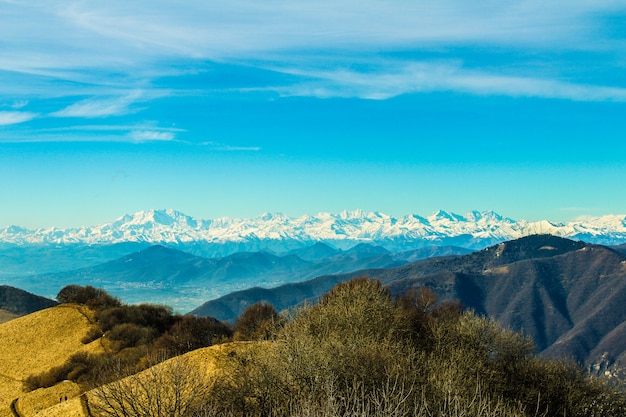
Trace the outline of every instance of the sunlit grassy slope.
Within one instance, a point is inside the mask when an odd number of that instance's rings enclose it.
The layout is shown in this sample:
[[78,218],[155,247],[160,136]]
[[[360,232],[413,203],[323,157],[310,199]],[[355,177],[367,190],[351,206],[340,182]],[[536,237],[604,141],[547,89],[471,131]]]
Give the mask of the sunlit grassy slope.
[[[59,388],[62,383],[48,390],[47,395],[38,394],[39,390],[25,395],[18,402],[20,415],[26,417],[36,415],[28,413],[37,410],[36,417],[86,417],[85,404],[85,397],[89,398],[93,396],[89,391],[82,397],[71,395],[66,402],[62,393],[72,389],[69,385]],[[245,350],[258,348],[264,342],[233,342],[196,350],[156,365],[154,369],[158,373],[160,369],[171,365],[172,362],[185,361],[192,367],[206,372],[207,377],[219,377],[220,372],[227,372],[230,358],[233,352],[240,353]],[[153,371],[151,368],[129,378],[136,378]],[[46,402],[47,408],[41,407],[42,401]],[[72,384],[67,382],[64,384]]]
[[[16,398],[25,396],[22,381],[29,376],[46,371],[52,367],[61,365],[73,354],[82,351],[97,352],[102,349],[99,339],[85,346],[81,341],[91,327],[91,318],[92,312],[84,307],[72,305],[62,305],[40,311],[0,324],[0,416],[13,416],[11,409],[11,404]],[[48,394],[58,402],[60,398],[53,389]],[[36,402],[41,402],[43,397],[49,395],[42,392],[37,393],[41,396]],[[20,403],[18,399],[17,406],[25,405]]]

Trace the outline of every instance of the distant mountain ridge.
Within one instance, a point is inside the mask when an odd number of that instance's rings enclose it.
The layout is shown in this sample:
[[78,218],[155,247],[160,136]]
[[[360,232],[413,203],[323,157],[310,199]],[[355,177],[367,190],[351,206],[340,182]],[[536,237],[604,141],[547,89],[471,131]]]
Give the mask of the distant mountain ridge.
[[160,245],[155,245],[94,266],[52,273],[16,276],[5,279],[13,285],[43,295],[54,297],[62,287],[71,284],[91,285],[102,288],[130,303],[148,302],[167,304],[181,312],[186,312],[207,300],[238,290],[255,286],[272,287],[286,283],[311,279],[320,275],[343,273],[366,268],[398,266],[424,257],[469,253],[468,249],[451,247],[432,247],[403,252],[391,253],[381,247],[363,243],[347,251],[336,250],[322,243],[316,243],[307,248],[297,250],[281,256],[266,252],[241,252],[218,258],[205,258]]
[[55,300],[48,299],[11,286],[4,285],[0,285],[0,310],[4,310],[13,314],[20,316],[54,306],[58,304]]
[[[534,222],[506,218],[492,211],[472,211],[462,215],[441,210],[426,217],[413,214],[397,218],[379,212],[345,211],[338,214],[322,213],[294,218],[280,214],[265,214],[253,219],[221,218],[209,220],[198,220],[172,209],[141,211],[131,215],[125,215],[112,222],[97,226],[65,229],[54,228],[30,230],[15,226],[0,229],[0,243],[16,245],[49,244],[112,244],[124,242],[143,242],[153,244],[179,245],[181,249],[206,256],[201,249],[202,245],[231,245],[221,255],[242,251],[271,250],[284,253],[307,246],[315,242],[323,242],[345,249],[359,243],[374,243],[391,250],[414,249],[421,246],[450,245],[479,249],[499,242],[536,234],[547,234],[606,245],[616,245],[626,243],[626,215],[609,215],[564,223],[554,223],[546,220]],[[195,245],[197,250],[188,250]]]

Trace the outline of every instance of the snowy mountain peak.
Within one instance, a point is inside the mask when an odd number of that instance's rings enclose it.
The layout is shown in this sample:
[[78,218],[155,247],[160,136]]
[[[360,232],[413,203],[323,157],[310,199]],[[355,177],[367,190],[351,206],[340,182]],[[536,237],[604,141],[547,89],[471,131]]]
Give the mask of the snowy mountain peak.
[[581,219],[566,224],[552,223],[546,220],[537,222],[517,221],[504,217],[492,211],[471,211],[462,216],[442,209],[426,217],[413,214],[397,218],[378,212],[368,212],[361,210],[345,210],[338,214],[322,213],[294,218],[278,213],[265,213],[254,219],[235,219],[226,217],[212,220],[198,220],[172,209],[142,211],[120,217],[113,222],[98,226],[69,229],[50,228],[33,231],[14,226],[0,229],[0,243],[21,244],[107,244],[125,242],[172,243],[199,242],[222,244],[229,242],[245,247],[249,245],[260,245],[262,241],[307,243],[324,242],[335,244],[343,242],[370,243],[408,247],[416,247],[421,245],[450,244],[476,248],[533,234],[548,234],[605,244],[626,243],[626,215],[612,215]]
[[198,222],[192,218],[182,213],[172,209],[160,209],[158,210],[152,209],[150,210],[137,212],[131,215],[126,214],[116,220],[115,224],[128,226],[132,225],[141,226],[149,225],[172,226],[176,225],[179,226],[195,228],[198,224]]
[[443,210],[439,210],[426,218],[432,223],[440,222],[444,221],[445,222],[455,222],[464,221],[465,219],[461,216],[457,214],[448,212]]
[[2,230],[0,230],[0,233],[13,233],[18,234],[22,233],[26,233],[29,231],[26,229],[18,226],[12,225],[11,225]]

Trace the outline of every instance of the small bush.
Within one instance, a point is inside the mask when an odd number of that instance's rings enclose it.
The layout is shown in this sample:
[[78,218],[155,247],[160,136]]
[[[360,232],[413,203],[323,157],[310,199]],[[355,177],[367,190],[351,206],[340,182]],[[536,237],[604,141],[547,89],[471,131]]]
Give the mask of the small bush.
[[55,367],[41,374],[29,376],[24,382],[24,386],[27,391],[31,391],[35,389],[50,387],[64,380],[68,380],[79,381],[81,377],[92,367],[93,362],[97,355],[89,355],[85,353],[78,353],[71,356],[63,365]]
[[150,304],[143,304],[139,305],[122,305],[108,308],[98,311],[96,318],[103,330],[107,331],[120,324],[130,323],[139,326],[153,328],[157,333],[161,334],[168,330],[179,318],[174,316],[170,307]]
[[57,296],[57,300],[61,303],[70,303],[86,305],[93,309],[98,310],[113,307],[120,306],[121,302],[116,298],[111,296],[102,289],[95,288],[91,286],[81,286],[72,284],[61,289]]
[[114,326],[106,335],[109,340],[111,340],[114,351],[119,351],[125,348],[136,347],[143,345],[147,345],[155,340],[158,334],[155,329],[149,327],[139,326],[133,323],[122,323]]
[[222,342],[232,336],[232,332],[230,328],[224,324],[212,318],[208,317],[185,316],[178,321],[164,334],[154,343],[153,350],[158,351],[165,351],[171,356],[176,356],[190,351]]
[[41,388],[45,388],[50,387],[63,380],[67,373],[64,367],[56,367],[46,372],[41,374],[33,375],[28,376],[23,383],[25,391],[30,391]]
[[280,320],[278,313],[270,303],[260,302],[247,307],[234,324],[233,330],[234,334],[233,338],[238,341],[247,340],[268,340],[273,337]]

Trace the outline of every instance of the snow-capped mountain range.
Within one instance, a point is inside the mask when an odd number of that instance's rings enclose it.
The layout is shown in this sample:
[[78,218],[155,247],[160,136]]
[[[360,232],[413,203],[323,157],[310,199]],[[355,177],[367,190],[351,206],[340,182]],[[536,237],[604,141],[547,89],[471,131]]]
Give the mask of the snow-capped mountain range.
[[472,211],[462,215],[441,210],[426,217],[413,214],[397,218],[379,212],[345,211],[338,214],[320,213],[314,216],[289,217],[282,214],[264,214],[254,219],[222,218],[210,220],[198,220],[172,209],[141,211],[131,215],[124,215],[113,222],[97,226],[63,229],[53,228],[30,230],[15,226],[0,229],[0,243],[20,245],[41,244],[109,244],[125,242],[142,242],[158,244],[183,245],[192,243],[215,244],[238,244],[241,250],[248,244],[263,248],[261,243],[296,242],[304,245],[313,242],[326,242],[339,247],[357,243],[374,243],[395,248],[415,248],[421,246],[451,244],[473,248],[480,248],[498,242],[535,234],[549,234],[601,244],[617,244],[626,243],[626,215],[609,215],[565,223],[554,223],[547,221],[532,222],[507,218],[492,211]]

